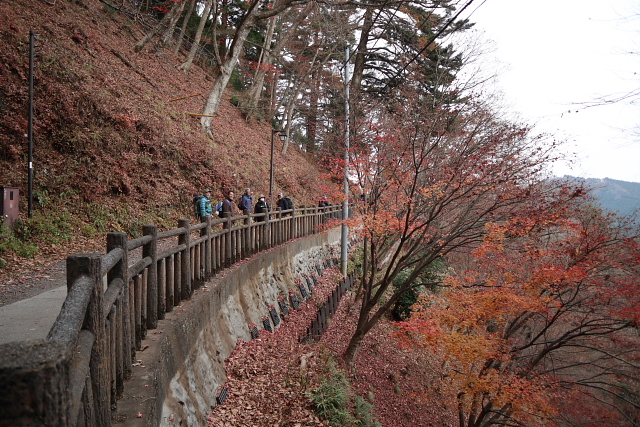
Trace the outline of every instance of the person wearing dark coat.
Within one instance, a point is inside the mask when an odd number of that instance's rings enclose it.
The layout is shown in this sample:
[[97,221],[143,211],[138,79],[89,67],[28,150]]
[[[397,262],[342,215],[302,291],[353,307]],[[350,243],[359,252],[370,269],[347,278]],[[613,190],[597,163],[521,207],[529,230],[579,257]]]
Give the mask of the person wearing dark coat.
[[328,201],[327,195],[324,195],[322,199],[320,199],[318,203],[318,207],[328,207],[332,206]]
[[255,204],[254,211],[255,214],[263,214],[255,217],[255,221],[260,222],[265,221],[267,214],[269,211],[269,206],[265,199],[265,195],[260,195],[260,196],[257,203]]
[[235,194],[233,190],[228,190],[226,197],[222,204],[222,213],[221,217],[226,218],[238,216],[238,209],[234,202]]
[[[292,210],[293,208],[293,204],[289,196],[283,196],[283,193],[278,193],[277,200],[277,205],[280,209],[281,211]],[[283,214],[284,217],[292,215],[292,212],[287,212]]]

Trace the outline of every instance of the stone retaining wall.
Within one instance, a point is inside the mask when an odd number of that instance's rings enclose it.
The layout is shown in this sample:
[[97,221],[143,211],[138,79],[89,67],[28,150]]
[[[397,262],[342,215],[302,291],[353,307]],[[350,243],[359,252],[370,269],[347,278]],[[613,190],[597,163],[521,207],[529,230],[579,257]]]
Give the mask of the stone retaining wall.
[[185,301],[159,322],[158,328],[149,334],[142,344],[143,351],[137,352],[132,379],[125,385],[125,395],[119,400],[115,425],[138,426],[206,426],[206,419],[215,403],[219,387],[225,383],[224,361],[230,355],[239,339],[249,341],[251,337],[248,325],[254,323],[262,327],[262,316],[268,315],[270,304],[278,308],[277,296],[288,295],[289,289],[298,291],[293,278],[315,272],[316,266],[326,259],[339,256],[340,228],[328,232],[296,240],[243,261],[219,275],[193,294],[190,300]]

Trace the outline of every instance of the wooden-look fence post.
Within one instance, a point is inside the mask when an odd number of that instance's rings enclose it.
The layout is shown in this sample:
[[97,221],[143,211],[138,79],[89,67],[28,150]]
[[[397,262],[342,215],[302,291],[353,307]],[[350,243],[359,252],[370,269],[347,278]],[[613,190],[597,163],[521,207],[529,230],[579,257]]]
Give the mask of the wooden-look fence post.
[[179,305],[182,299],[181,270],[181,253],[176,253],[173,257],[173,263],[174,269],[173,267],[174,281],[173,279],[174,285],[174,306]]
[[108,345],[105,330],[103,282],[101,272],[101,261],[100,254],[70,255],[67,259],[67,285],[69,289],[80,276],[86,275],[90,280],[93,287],[90,301],[87,310],[83,328],[91,331],[94,335],[94,342],[91,352],[91,358],[89,364],[92,388],[90,392],[93,396],[93,404],[96,426],[109,426],[111,418],[110,407],[110,365],[108,355],[106,351]]
[[231,220],[230,213],[222,227],[226,230],[225,239],[225,262],[224,266],[228,267],[232,265],[234,256],[233,255],[233,250],[234,250],[232,242],[233,239],[231,230],[232,226]]
[[264,219],[262,223],[260,234],[260,244],[259,249],[260,251],[265,250],[271,247],[270,240],[270,231],[271,213],[270,211],[271,207],[270,205],[268,210],[267,208]]
[[158,318],[158,279],[157,274],[158,270],[157,265],[157,227],[154,225],[143,225],[143,235],[152,237],[151,241],[143,246],[142,251],[143,258],[149,257],[151,259],[151,263],[147,269],[147,294],[146,298],[147,306],[147,313],[146,324],[148,329],[153,329],[157,328]]
[[[139,273],[138,275],[133,276],[132,280],[133,298],[133,306],[132,311],[134,320],[133,324],[135,327],[135,349],[140,349],[144,332],[142,319],[144,314],[142,308],[143,294],[142,290],[143,286],[142,277]],[[146,322],[143,323],[146,327]]]
[[268,249],[272,248],[276,246],[276,239],[278,223],[273,221],[277,216],[277,212],[274,212],[274,215],[271,215],[270,218],[268,234],[267,239],[268,237]]
[[131,363],[127,360],[125,360],[124,351],[125,344],[123,338],[122,329],[123,331],[124,314],[122,309],[123,305],[123,298],[119,297],[116,301],[113,308],[115,309],[115,325],[116,330],[114,334],[115,337],[111,343],[112,346],[115,350],[115,357],[114,361],[115,367],[115,382],[116,394],[119,398],[123,395],[124,389],[125,365]]
[[191,273],[190,250],[190,219],[180,219],[178,226],[180,228],[184,228],[185,232],[179,236],[178,244],[181,245],[183,244],[187,246],[182,252],[180,264],[181,272],[181,298],[184,300],[190,298],[192,289],[191,288]]
[[201,243],[194,244],[194,245],[191,249],[190,255],[190,259],[191,263],[190,266],[192,274],[192,279],[194,290],[197,282],[201,280],[201,257],[200,253]]
[[123,319],[123,328],[122,333],[123,337],[124,376],[128,380],[131,376],[132,368],[131,364],[133,360],[135,343],[132,338],[131,309],[131,302],[129,289],[130,285],[130,279],[128,276],[128,267],[127,234],[119,232],[109,232],[107,235],[107,253],[114,249],[119,248],[123,250],[123,254],[121,258],[108,273],[107,278],[109,283],[116,278],[123,280],[123,288],[121,292]]
[[296,225],[296,221],[297,219],[295,214],[295,210],[294,208],[291,212],[290,226],[289,237],[288,235],[288,240],[297,238],[296,237],[296,229],[297,229]]
[[212,275],[216,273],[220,270],[220,243],[221,239],[219,235],[215,236],[212,236],[211,241],[211,247],[212,269],[211,273]]
[[250,210],[243,210],[243,215],[247,217],[244,219],[243,223],[245,227],[242,232],[242,236],[241,243],[242,247],[240,253],[241,251],[241,259],[245,259],[249,257],[253,253],[252,246],[250,243],[251,239],[251,229],[250,225],[251,223]]
[[166,287],[166,304],[165,311],[169,312],[173,311],[174,301],[174,255],[170,255],[169,257],[165,259],[165,265]]
[[157,311],[158,320],[161,320],[165,318],[166,306],[166,298],[167,300],[166,289],[167,285],[166,266],[165,259],[160,259],[157,263],[158,292]]
[[212,261],[213,255],[212,256],[213,251],[212,232],[212,227],[211,223],[212,219],[209,215],[205,218],[206,226],[202,233],[206,236],[205,247],[205,252],[204,256],[205,258],[204,262],[205,270],[203,280],[204,281],[208,280],[212,275],[213,273],[213,265]]
[[145,269],[137,276],[140,277],[140,294],[138,295],[140,298],[140,329],[141,333],[140,338],[145,338],[147,335],[147,278],[149,277],[149,273],[147,269]]

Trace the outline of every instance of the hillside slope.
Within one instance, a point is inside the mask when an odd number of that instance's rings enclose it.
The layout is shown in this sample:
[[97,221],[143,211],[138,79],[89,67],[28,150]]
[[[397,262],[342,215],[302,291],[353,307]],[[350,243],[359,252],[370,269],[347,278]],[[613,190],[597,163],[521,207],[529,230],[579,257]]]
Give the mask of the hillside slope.
[[625,216],[640,210],[640,183],[630,182],[605,178],[604,179],[590,178],[586,179],[565,175],[564,179],[575,180],[585,183],[587,187],[591,188],[594,195],[596,197],[602,208],[619,214]]
[[[214,188],[214,198],[221,198],[223,191],[230,188],[240,192],[247,186],[253,188],[256,196],[269,190],[271,127],[269,123],[245,119],[226,96],[213,123],[214,141],[202,134],[198,115],[201,111],[212,82],[206,71],[194,64],[188,75],[176,69],[184,60],[184,55],[174,55],[171,47],[156,52],[153,43],[137,55],[133,50],[134,44],[149,28],[139,16],[127,15],[98,0],[55,1],[25,0],[0,1],[0,118],[0,186],[19,186],[21,220],[27,219],[27,144],[29,84],[29,33],[32,29],[37,35],[34,81],[34,220],[20,226],[23,237],[39,247],[19,250],[0,244],[3,272],[12,271],[27,258],[45,256],[42,261],[104,241],[105,231],[126,231],[135,235],[144,223],[155,223],[164,228],[175,226],[178,218],[190,215],[192,194],[206,187]],[[314,161],[292,144],[285,156],[276,148],[274,194],[281,191],[291,194],[297,205],[311,203],[332,184],[323,180]]]

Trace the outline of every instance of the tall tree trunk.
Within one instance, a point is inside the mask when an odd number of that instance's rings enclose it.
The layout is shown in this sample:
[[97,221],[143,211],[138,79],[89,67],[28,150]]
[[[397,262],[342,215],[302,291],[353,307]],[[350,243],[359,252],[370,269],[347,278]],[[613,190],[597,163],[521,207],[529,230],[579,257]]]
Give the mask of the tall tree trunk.
[[[369,251],[368,244],[369,238],[366,234],[363,240],[363,253],[362,276],[361,283],[358,289],[362,289],[362,283],[367,281],[369,266],[369,261],[368,257],[369,255]],[[365,188],[363,188],[363,193],[365,196],[364,204],[368,203],[368,199]],[[368,208],[364,207],[363,210]]]
[[255,21],[254,14],[253,16],[250,11],[238,27],[234,41],[230,47],[229,51],[230,55],[224,59],[222,63],[218,64],[215,68],[214,73],[214,84],[209,94],[203,113],[201,123],[203,131],[212,137],[211,128],[212,119],[216,114],[224,92],[233,71],[243,50],[244,43]]
[[363,23],[359,41],[355,55],[354,66],[351,83],[351,93],[355,94],[360,90],[365,64],[365,59],[368,52],[368,43],[369,37],[373,24],[373,9],[368,7],[365,11]]
[[306,152],[313,152],[317,147],[316,141],[317,131],[318,101],[319,103],[319,87],[318,72],[314,71],[311,82],[312,81],[313,86],[309,98],[309,110],[307,116],[306,130],[307,135]]
[[247,98],[248,106],[257,106],[264,87],[264,81],[267,73],[285,45],[289,43],[296,33],[297,28],[301,25],[315,6],[314,2],[309,2],[299,14],[296,20],[291,27],[284,34],[280,33],[274,47],[271,49],[272,34],[275,28],[276,17],[274,16],[271,21],[265,42],[263,45],[263,60],[258,65],[255,77],[253,82],[247,90]]
[[220,57],[225,57],[227,53],[227,34],[229,23],[228,4],[228,0],[220,0],[220,5],[218,9],[220,13],[220,31],[221,35],[217,41],[218,46],[218,50]]
[[[286,126],[287,132],[287,136],[289,136],[293,114],[295,107],[295,103],[304,89],[309,87],[309,80],[313,80],[313,79],[327,62],[332,58],[332,53],[336,50],[336,45],[330,48],[325,54],[324,58],[320,61],[317,60],[321,49],[321,45],[316,38],[314,45],[319,46],[314,52],[314,56],[310,62],[310,67],[306,70],[299,72],[298,75],[303,77],[298,81],[293,83],[287,90],[291,92],[289,96],[283,96],[283,99],[288,99],[286,109],[286,118],[287,122]],[[285,154],[288,147],[288,138],[284,145],[282,153]]]
[[174,4],[170,12],[166,14],[158,24],[137,43],[134,47],[134,52],[140,52],[152,38],[160,32],[164,28],[173,28],[170,23],[175,15],[179,15],[178,11],[181,13],[185,3],[181,1]]
[[344,355],[344,360],[347,365],[350,369],[353,369],[356,357],[361,347],[364,338],[366,333],[360,330],[356,330],[352,336]]
[[363,300],[358,319],[358,323],[345,352],[344,359],[345,363],[352,369],[353,369],[357,355],[361,347],[363,341],[368,332],[376,325],[382,313],[379,309],[370,319],[369,317],[372,311],[375,307],[375,303],[365,298]]
[[[172,37],[175,31],[175,27],[183,11],[187,0],[179,1],[179,7],[175,14],[172,9],[172,16],[163,35],[160,40],[160,41],[156,47],[156,50],[159,51],[163,49],[167,45],[169,41]],[[176,4],[174,8],[178,5]]]
[[296,95],[291,97],[290,98],[286,106],[284,120],[286,120],[285,133],[287,136],[283,144],[282,152],[283,156],[287,152],[288,146],[290,139],[289,137],[291,128],[291,124],[295,108],[295,101],[300,91],[296,91]]
[[257,105],[264,86],[264,81],[267,69],[273,62],[271,48],[271,44],[276,20],[275,16],[270,19],[269,25],[258,63],[256,68],[256,72],[252,83],[246,91],[247,106],[252,107],[258,106]]
[[183,42],[185,32],[196,4],[198,0],[191,0],[190,5],[181,27],[180,34],[175,46],[174,51],[175,54],[178,54]]
[[266,11],[259,11],[258,8],[261,3],[257,2],[250,3],[249,8],[237,27],[232,41],[228,49],[224,49],[225,55],[220,54],[216,55],[217,64],[214,73],[215,82],[210,92],[204,108],[201,122],[202,130],[212,138],[211,126],[212,120],[218,109],[225,89],[230,79],[232,73],[243,51],[244,45],[251,29],[259,19],[265,19],[278,14],[290,7],[293,0],[283,0],[271,9]]
[[201,18],[188,56],[184,63],[179,66],[178,69],[181,69],[188,73],[197,52],[202,34],[206,23],[209,17],[210,12],[213,4],[213,0],[207,0],[203,14]]

